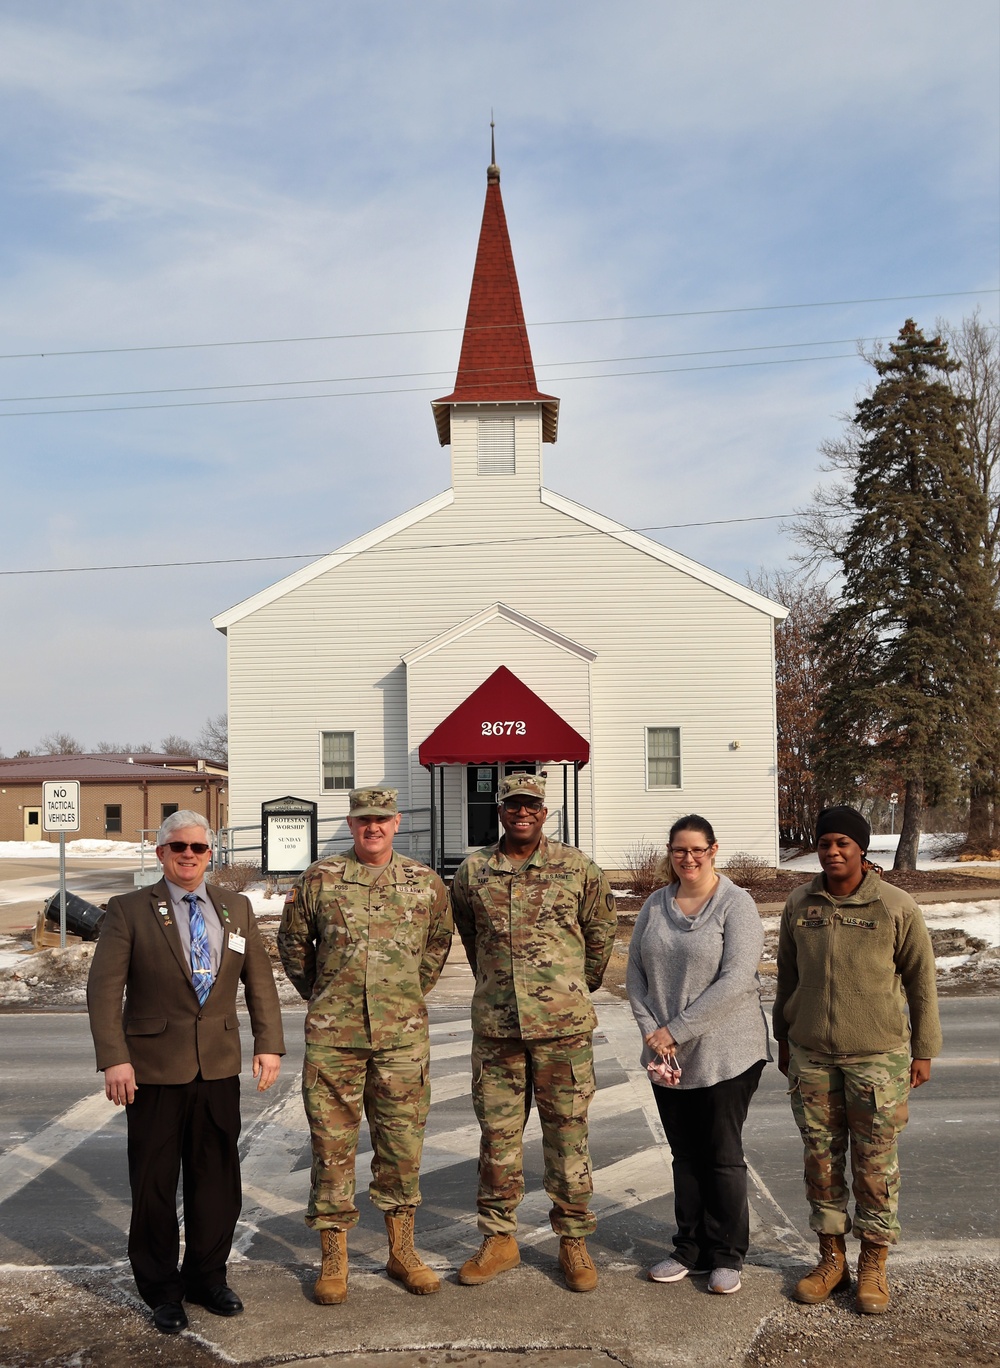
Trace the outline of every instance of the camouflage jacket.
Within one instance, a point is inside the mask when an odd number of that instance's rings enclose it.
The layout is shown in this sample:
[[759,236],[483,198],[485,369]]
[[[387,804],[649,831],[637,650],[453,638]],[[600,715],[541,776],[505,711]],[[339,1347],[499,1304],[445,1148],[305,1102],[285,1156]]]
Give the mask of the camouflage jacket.
[[452,891],[455,920],[476,979],[472,1008],[473,1030],[482,1036],[541,1039],[571,1035],[594,1029],[596,1017],[588,992],[599,987],[613,947],[616,924],[615,902],[604,873],[577,848],[543,838],[538,848],[519,870],[510,864],[498,844],[469,856],[456,873]]
[[313,863],[288,893],[277,940],[280,959],[291,982],[309,1005],[306,1022],[306,1043],[341,1048],[384,1048],[402,1044],[415,1033],[426,1034],[427,1014],[423,996],[437,981],[450,949],[453,927],[447,891],[440,878],[427,867],[394,852],[387,866],[377,870],[360,863],[353,850]]

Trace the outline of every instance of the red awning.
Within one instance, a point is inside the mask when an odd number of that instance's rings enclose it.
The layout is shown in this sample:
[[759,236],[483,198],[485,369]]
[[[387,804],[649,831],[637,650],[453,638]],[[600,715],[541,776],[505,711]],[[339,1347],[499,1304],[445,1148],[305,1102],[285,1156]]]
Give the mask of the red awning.
[[501,666],[440,723],[419,747],[418,755],[421,765],[460,764],[490,764],[545,761],[588,763],[590,749],[589,742],[570,726],[547,704],[505,667]]

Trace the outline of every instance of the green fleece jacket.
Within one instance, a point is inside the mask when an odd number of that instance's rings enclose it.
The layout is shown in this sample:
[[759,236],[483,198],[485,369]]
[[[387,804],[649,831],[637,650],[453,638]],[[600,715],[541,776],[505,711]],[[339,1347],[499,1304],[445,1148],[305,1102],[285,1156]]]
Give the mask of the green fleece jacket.
[[776,1040],[791,1039],[796,1045],[835,1055],[880,1054],[908,1048],[912,1058],[933,1058],[940,1053],[942,1039],[937,1003],[934,956],[930,937],[919,908],[909,895],[869,871],[856,893],[838,900],[827,892],[822,874],[792,892],[782,913],[777,960],[777,993],[773,1011],[773,1032]]

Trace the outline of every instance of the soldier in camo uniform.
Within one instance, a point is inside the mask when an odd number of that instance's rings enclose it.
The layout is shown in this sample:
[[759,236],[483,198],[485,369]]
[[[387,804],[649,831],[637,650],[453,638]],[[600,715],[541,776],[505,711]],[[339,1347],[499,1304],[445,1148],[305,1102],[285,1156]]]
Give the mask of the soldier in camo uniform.
[[547,840],[542,831],[546,815],[544,777],[520,772],[503,779],[497,798],[503,835],[498,844],[470,856],[456,873],[452,893],[456,924],[477,979],[472,1006],[473,1102],[481,1128],[478,1205],[482,1247],[459,1271],[462,1284],[478,1285],[519,1264],[516,1209],[523,1196],[522,1134],[533,1092],[542,1126],[545,1189],[552,1201],[549,1221],[560,1238],[559,1259],[568,1288],[586,1292],[597,1286],[597,1274],[585,1243],[597,1223],[588,1208],[592,1185],[586,1113],[595,1091],[592,1039],[596,1016],[588,994],[600,985],[613,946],[616,923],[615,902],[603,872],[577,848]]
[[413,1294],[437,1293],[440,1280],[413,1250],[413,1231],[423,1136],[430,1100],[428,1026],[424,997],[439,977],[450,948],[453,928],[447,892],[440,878],[425,866],[393,852],[393,838],[400,824],[396,789],[352,790],[348,823],[355,842],[351,851],[315,862],[289,891],[278,936],[278,951],[289,979],[307,1003],[303,1092],[313,1151],[311,1190],[305,1223],[321,1232],[322,1270],[313,1292],[320,1304],[342,1303],[347,1297],[347,1232],[360,1219],[355,1203],[355,1160],[362,1107],[369,1124],[373,1149],[371,1200],[384,1214],[389,1241],[388,1273]]
[[819,1235],[820,1263],[798,1283],[793,1295],[802,1302],[817,1303],[850,1282],[844,1237],[851,1229],[845,1158],[850,1147],[855,1213],[853,1227],[861,1241],[856,1298],[859,1311],[877,1314],[887,1311],[890,1302],[886,1265],[888,1250],[899,1239],[897,1138],[908,1119],[908,1092],[926,1082],[941,1045],[933,948],[919,908],[905,892],[879,879],[880,870],[866,859],[871,833],[865,818],[852,807],[825,808],[817,821],[817,843],[823,874],[792,892],[783,911],[779,936],[777,989],[773,1015],[774,1034],[779,1043],[779,1069],[788,1076],[793,1113],[804,1142],[806,1191],[811,1209],[810,1225]]

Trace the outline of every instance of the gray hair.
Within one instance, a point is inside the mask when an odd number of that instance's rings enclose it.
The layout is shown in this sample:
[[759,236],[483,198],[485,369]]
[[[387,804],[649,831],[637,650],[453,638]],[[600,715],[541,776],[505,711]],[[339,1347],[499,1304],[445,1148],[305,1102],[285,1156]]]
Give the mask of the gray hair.
[[207,819],[203,814],[190,810],[178,810],[165,818],[157,833],[156,846],[163,846],[168,842],[172,833],[183,828],[197,826],[205,829],[207,842],[212,845],[214,834]]

